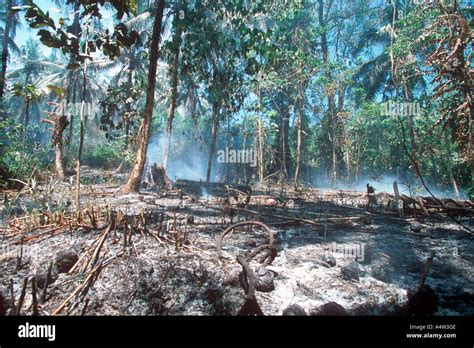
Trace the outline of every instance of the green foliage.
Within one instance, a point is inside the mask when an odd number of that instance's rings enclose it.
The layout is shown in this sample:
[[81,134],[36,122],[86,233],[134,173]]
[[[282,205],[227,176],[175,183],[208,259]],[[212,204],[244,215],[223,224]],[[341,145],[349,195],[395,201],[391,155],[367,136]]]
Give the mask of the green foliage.
[[126,82],[118,86],[109,86],[106,98],[100,101],[100,104],[102,111],[100,119],[101,125],[101,129],[105,132],[106,138],[113,138],[122,135],[125,130],[127,130],[129,135],[134,134],[139,124],[138,115],[139,117],[139,108],[138,101],[143,92],[136,86],[135,86]]
[[31,127],[28,132],[23,133],[22,126],[17,124],[9,119],[0,122],[0,185],[4,186],[13,183],[7,179],[16,179],[24,181],[31,175],[35,169],[39,171],[47,169],[52,160],[53,155],[51,148],[45,148],[36,140],[36,134],[40,131],[38,126]]
[[[116,25],[112,34],[107,30],[103,32],[95,32],[92,38],[87,37],[88,43],[87,53],[85,43],[81,41],[82,36],[89,30],[80,30],[81,34],[79,36],[74,34],[75,28],[67,25],[64,19],[60,19],[58,25],[54,21],[50,16],[49,12],[45,12],[38,7],[34,2],[30,0],[25,15],[26,20],[28,21],[31,28],[38,29],[38,35],[42,43],[48,47],[60,49],[65,54],[69,54],[74,57],[76,61],[84,62],[86,58],[91,58],[91,53],[101,50],[107,56],[111,59],[113,59],[119,56],[122,48],[129,47],[138,42],[139,38],[138,32],[134,30],[129,30],[123,22]],[[103,5],[105,1],[77,1],[84,9],[80,16],[87,21],[91,18],[102,18],[99,5]],[[132,13],[136,11],[137,7],[137,1],[115,0],[117,1],[108,1],[113,5],[117,12],[117,18],[122,18],[125,13]],[[70,3],[76,3],[72,1],[67,1]],[[82,29],[86,29],[87,25]]]
[[25,102],[31,102],[38,101],[41,97],[41,95],[34,85],[30,84],[26,84],[26,85],[18,82],[13,85],[11,89],[12,94],[17,97],[23,97],[25,100]]
[[[362,177],[391,174],[418,182],[405,148],[412,150],[407,119],[381,114],[380,102],[390,100],[418,102],[424,106],[423,114],[413,118],[413,132],[420,167],[426,179],[449,189],[451,182],[451,168],[460,186],[468,189],[470,184],[469,154],[459,145],[469,132],[466,123],[445,123],[445,128],[432,129],[437,120],[443,120],[441,109],[451,109],[450,119],[462,119],[458,108],[463,100],[456,95],[467,84],[460,80],[438,98],[433,98],[442,84],[461,70],[458,66],[446,66],[447,59],[438,59],[434,64],[426,59],[441,45],[448,53],[456,41],[442,41],[448,30],[442,21],[432,27],[443,15],[435,4],[418,7],[406,1],[307,1],[190,0],[166,2],[167,21],[164,26],[155,94],[152,135],[164,135],[170,107],[171,80],[177,70],[178,81],[176,117],[173,126],[173,154],[187,152],[190,147],[197,147],[204,153],[211,137],[212,115],[219,115],[218,144],[249,145],[257,143],[256,122],[262,121],[264,145],[265,177],[280,169],[275,164],[284,151],[289,159],[289,178],[296,164],[298,125],[302,128],[302,164],[309,177],[318,171],[329,173],[333,162],[337,162],[338,178],[348,182]],[[100,101],[100,119],[87,119],[83,163],[97,167],[115,168],[123,161],[130,164],[141,118],[148,75],[147,44],[150,39],[151,8],[144,2],[121,0],[107,2],[117,17],[108,31],[96,25],[105,13],[103,1],[67,1],[80,10],[73,23],[67,17],[57,21],[33,3],[17,10],[26,10],[26,17],[45,45],[53,48],[53,62],[40,64],[43,59],[33,41],[29,42],[23,53],[22,67],[7,77],[13,82],[12,94],[32,100],[41,91],[67,97],[69,101],[81,102],[84,77],[80,68],[87,58],[91,60],[86,77],[86,103]],[[18,176],[24,176],[28,171],[13,154],[26,152],[22,144],[12,138],[14,151],[5,158],[3,168]],[[69,148],[68,166],[75,158],[78,139],[73,137]],[[457,57],[469,69],[470,44]],[[447,146],[443,141],[445,132],[460,132]],[[59,50],[68,55],[68,62],[57,63],[54,57]],[[470,29],[465,31],[464,39],[469,40]],[[18,156],[22,161],[29,162],[29,158]],[[40,89],[37,80],[45,80]],[[79,126],[76,116],[74,131]],[[12,104],[15,112],[19,104]]]
[[97,167],[101,168],[112,169],[116,168],[123,162],[126,164],[131,164],[133,160],[131,157],[131,153],[123,150],[125,143],[123,139],[114,141],[102,143],[95,146],[86,148],[83,155],[83,163],[92,167]]

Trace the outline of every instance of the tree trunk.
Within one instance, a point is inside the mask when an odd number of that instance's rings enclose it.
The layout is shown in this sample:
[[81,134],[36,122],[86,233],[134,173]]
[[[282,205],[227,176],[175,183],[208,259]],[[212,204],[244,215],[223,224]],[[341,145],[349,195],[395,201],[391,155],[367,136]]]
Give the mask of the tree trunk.
[[76,92],[77,84],[76,79],[73,80],[72,97],[72,107],[70,107],[69,102],[67,107],[70,108],[71,115],[70,120],[70,125],[68,138],[67,142],[68,146],[68,149],[71,144],[73,135],[74,123],[74,117],[76,101]]
[[444,134],[445,145],[447,153],[447,161],[448,173],[453,187],[453,191],[457,199],[459,199],[460,198],[459,191],[456,179],[454,174],[452,160],[452,156],[449,142],[447,129],[445,129]]
[[26,101],[25,119],[25,131],[26,133],[29,122],[29,115],[30,101]]
[[[341,176],[340,168],[345,168],[346,171],[345,176],[349,183],[350,177],[350,147],[348,146],[348,142],[345,129],[345,125],[343,117],[346,88],[348,88],[344,84],[338,91],[338,95],[336,117],[336,125],[337,137],[339,145],[337,150],[338,164],[338,171]],[[338,119],[339,115],[341,115],[341,120]]]
[[355,167],[355,180],[353,180],[357,183],[359,181],[360,165],[360,146],[361,148],[360,139],[360,135],[356,135],[356,151],[357,151]]
[[[330,126],[330,134],[329,138],[331,143],[332,160],[331,167],[331,186],[336,187],[339,173],[337,150],[338,142],[335,109],[335,98],[334,91],[326,87],[326,91],[328,103],[328,109],[327,113]],[[321,48],[323,56],[323,60],[327,65],[329,62],[329,52],[327,40],[327,34],[325,30],[322,30],[320,35],[321,41]],[[318,18],[320,28],[326,28],[326,23],[324,19],[324,7],[323,0],[318,0]],[[325,75],[328,82],[333,80],[333,79],[328,67],[326,67]]]
[[469,107],[469,118],[468,122],[469,130],[469,137],[468,153],[470,165],[471,173],[471,192],[473,196],[474,194],[474,136],[473,138],[474,127],[473,114],[472,116],[473,111],[472,107]]
[[[281,179],[288,177],[290,157],[288,153],[289,148],[288,147],[289,120],[289,112],[287,104],[283,100],[279,106],[279,101],[273,99],[273,102],[278,109],[279,115],[280,117],[278,125],[276,141],[276,156],[277,160],[275,164],[278,166],[275,169],[280,171]],[[281,98],[282,96],[281,94],[276,97]]]
[[[124,151],[128,150],[130,139],[130,119],[131,111],[132,111],[130,103],[126,103],[126,112],[129,114],[124,119],[126,123],[125,128],[125,140]],[[133,70],[135,67],[133,63],[132,62],[132,58],[129,58],[128,73],[128,88],[131,89],[133,84]],[[122,162],[123,164],[123,159]]]
[[[227,131],[226,135],[227,139],[227,148],[231,149],[230,138],[230,117],[231,116],[227,115]],[[230,164],[228,161],[226,164],[227,173],[225,182],[229,183],[231,182],[230,173]]]
[[284,107],[285,112],[282,116],[282,126],[283,124],[282,133],[282,161],[284,173],[285,178],[288,178],[288,176],[290,169],[290,162],[291,160],[289,150],[289,112],[288,108]]
[[264,139],[263,130],[263,126],[261,118],[261,111],[262,107],[261,96],[260,86],[258,86],[258,117],[257,121],[258,141],[258,167],[259,181],[262,182],[264,178],[264,162],[263,149]]
[[409,115],[408,116],[408,124],[409,134],[412,151],[412,156],[416,156],[417,148],[415,137],[414,128],[413,115],[411,114]]
[[6,18],[3,36],[2,39],[2,50],[1,61],[2,67],[1,65],[0,86],[0,100],[2,100],[4,93],[6,82],[6,78],[7,64],[9,52],[8,46],[10,37],[10,33],[13,22],[13,17],[10,12],[13,5],[13,0],[7,0],[6,7]]
[[300,174],[301,158],[302,137],[302,110],[300,110],[298,116],[297,125],[296,123],[297,129],[297,138],[296,159],[296,166],[295,171],[294,182],[295,188],[297,187],[299,175]]
[[[76,172],[76,208],[77,218],[80,219],[80,177],[81,173],[80,169],[82,157],[84,141],[85,127],[85,111],[86,103],[87,81],[87,57],[84,61],[83,70],[83,76],[82,97],[80,113],[80,138],[78,154]],[[86,30],[85,45],[85,54],[88,54],[88,39],[89,29],[88,26]]]
[[264,144],[264,138],[263,123],[262,121],[259,117],[257,121],[258,143],[258,171],[259,181],[262,182],[264,178],[264,169],[265,165],[264,158],[264,152],[263,148]]
[[209,152],[208,161],[206,180],[206,184],[209,184],[211,175],[212,163],[217,141],[217,135],[219,123],[220,102],[219,101],[214,104],[213,108],[212,119],[211,140],[211,144]]
[[305,102],[304,90],[304,86],[300,85],[299,88],[299,95],[296,103],[297,109],[297,113],[298,115],[296,123],[297,136],[296,153],[296,162],[294,180],[294,185],[296,190],[300,174],[301,168],[301,164],[303,141],[303,122],[305,105],[304,100]]
[[151,123],[153,114],[154,96],[156,81],[156,76],[159,52],[159,46],[161,39],[161,32],[164,8],[165,4],[165,0],[159,0],[156,11],[150,48],[150,61],[148,77],[147,91],[145,109],[142,123],[138,132],[139,140],[136,157],[128,180],[121,190],[123,194],[134,192],[139,192],[140,185],[145,165],[148,145],[151,129]]
[[[166,132],[167,138],[164,150],[163,161],[163,168],[166,170],[169,157],[169,153],[171,144],[171,138],[172,128],[175,112],[177,99],[178,77],[179,52],[180,51],[179,47],[175,47],[176,50],[174,54],[173,63],[171,70],[172,81],[171,82],[171,96],[169,114],[167,124]],[[175,35],[180,35],[179,33]]]
[[55,169],[56,175],[61,181],[65,179],[65,176],[63,166],[63,162],[62,145],[60,144],[55,144]]
[[[72,83],[72,108],[70,108],[71,115],[70,122],[70,127],[67,141],[68,149],[71,144],[73,135],[74,123],[74,116],[76,101],[76,92],[78,80],[75,75],[74,71],[70,71],[68,79],[69,86]],[[80,7],[79,3],[75,3],[74,8],[74,19],[73,24],[71,30],[72,34],[78,37],[81,31],[80,22]],[[71,96],[68,95],[67,102],[68,103],[67,107],[70,107],[69,103],[71,99],[70,98]],[[76,62],[71,57],[70,62],[71,64]]]
[[[81,106],[80,113],[80,137],[78,154],[76,172],[76,210],[79,219],[80,207],[80,170],[82,154],[83,150],[84,138],[84,115],[85,109],[86,87],[87,60],[87,58],[84,62],[84,66],[83,75],[84,73],[83,82],[83,90]],[[85,52],[87,52],[88,46],[87,41],[86,40]]]
[[55,127],[54,141],[55,153],[55,168],[56,174],[61,181],[65,179],[64,169],[63,154],[63,133],[69,124],[69,122],[64,114],[64,110],[61,112],[63,113],[57,120]]
[[[471,91],[472,87],[472,83],[468,85],[466,83],[463,87],[463,91],[464,101],[467,101],[467,105],[468,109],[467,108],[468,118],[468,145],[467,143],[468,158],[470,166],[471,175],[470,192],[470,197],[474,196],[474,139],[473,135],[474,129],[474,121],[472,103],[472,93]],[[467,77],[466,80],[469,81],[473,81]]]

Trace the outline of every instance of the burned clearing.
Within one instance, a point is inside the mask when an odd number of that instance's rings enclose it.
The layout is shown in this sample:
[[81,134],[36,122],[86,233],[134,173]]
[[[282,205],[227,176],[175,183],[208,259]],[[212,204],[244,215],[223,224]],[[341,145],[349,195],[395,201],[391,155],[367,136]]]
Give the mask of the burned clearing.
[[[474,126],[473,109],[474,71],[471,61],[473,42],[471,1],[304,0],[266,1],[152,0],[96,0],[38,1],[0,0],[0,315],[21,316],[362,316],[474,316]],[[363,324],[340,326],[341,335],[329,337],[332,342],[384,336],[387,331]],[[412,339],[409,325],[389,328],[394,338]],[[453,338],[457,333],[428,331],[426,338]],[[142,335],[129,326],[123,332],[134,339]],[[100,332],[106,341],[121,337]],[[466,331],[459,325],[457,339]]]
[[0,309],[11,315],[302,315],[468,315],[474,314],[473,287],[474,282],[472,234],[445,214],[456,212],[455,220],[472,228],[472,202],[445,200],[442,207],[436,206],[427,198],[400,197],[404,202],[404,217],[399,217],[395,196],[385,193],[376,194],[376,204],[370,212],[366,210],[368,194],[354,191],[306,189],[295,190],[288,187],[245,187],[177,180],[169,188],[143,190],[140,194],[120,195],[116,193],[119,186],[111,182],[91,183],[100,176],[85,169],[85,179],[92,181],[83,188],[82,209],[78,218],[70,199],[71,185],[58,181],[35,187],[25,186],[21,192],[5,191],[9,202],[16,202],[2,232],[3,244],[9,250],[0,261],[1,287]]

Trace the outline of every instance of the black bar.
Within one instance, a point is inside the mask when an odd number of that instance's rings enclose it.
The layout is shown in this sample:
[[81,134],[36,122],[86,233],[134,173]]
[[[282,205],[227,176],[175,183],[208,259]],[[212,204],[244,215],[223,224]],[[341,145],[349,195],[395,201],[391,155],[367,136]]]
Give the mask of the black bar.
[[[1,317],[0,322],[0,346],[4,348],[10,345],[48,344],[98,344],[102,345],[113,344],[190,344],[194,346],[201,344],[255,344],[259,345],[276,344],[292,345],[309,343],[340,344],[384,344],[437,345],[441,344],[450,346],[461,345],[473,347],[474,339],[474,317]],[[55,325],[55,342],[50,342],[45,338],[18,338],[19,326],[27,323],[39,325]],[[456,334],[456,338],[407,338],[407,334],[427,333]],[[449,325],[449,329],[436,328],[437,325]],[[434,325],[431,329],[418,329],[427,325]]]

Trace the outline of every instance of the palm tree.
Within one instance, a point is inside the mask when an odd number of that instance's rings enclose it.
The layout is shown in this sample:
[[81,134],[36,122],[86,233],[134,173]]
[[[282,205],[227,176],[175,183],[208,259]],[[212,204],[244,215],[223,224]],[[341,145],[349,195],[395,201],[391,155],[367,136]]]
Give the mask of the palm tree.
[[143,122],[139,130],[139,141],[136,156],[133,167],[127,182],[122,189],[122,193],[138,192],[140,187],[141,180],[143,173],[145,164],[149,138],[151,133],[151,125],[153,110],[156,79],[159,51],[159,46],[161,39],[163,14],[164,14],[165,0],[159,0],[157,5],[150,46],[150,62],[148,74],[148,79],[146,101],[145,109],[143,118]]
[[25,131],[27,129],[29,122],[29,112],[30,104],[39,100],[42,96],[34,85],[30,84],[25,84],[17,83],[12,86],[12,93],[17,97],[22,97],[24,100],[26,108],[25,107],[24,127]]
[[16,33],[17,28],[20,26],[20,22],[18,14],[14,10],[15,0],[7,0],[7,2],[0,8],[2,21],[4,22],[4,26],[1,30],[2,42],[1,65],[0,80],[0,100],[3,98],[6,82],[7,62],[8,64],[9,50],[12,49],[14,51],[19,52],[18,48],[15,43],[14,40]]
[[168,162],[170,148],[171,146],[171,135],[174,118],[177,105],[178,93],[178,85],[179,81],[178,76],[180,52],[182,29],[179,12],[182,8],[182,4],[178,2],[175,6],[174,23],[173,27],[174,31],[170,46],[171,60],[169,72],[171,81],[170,105],[166,130],[167,139],[165,146],[162,164],[163,168],[166,170]]

